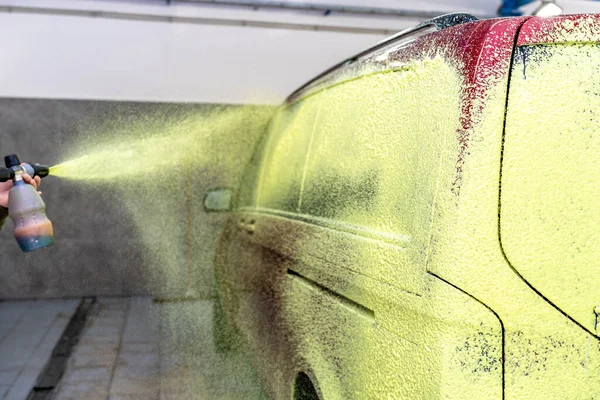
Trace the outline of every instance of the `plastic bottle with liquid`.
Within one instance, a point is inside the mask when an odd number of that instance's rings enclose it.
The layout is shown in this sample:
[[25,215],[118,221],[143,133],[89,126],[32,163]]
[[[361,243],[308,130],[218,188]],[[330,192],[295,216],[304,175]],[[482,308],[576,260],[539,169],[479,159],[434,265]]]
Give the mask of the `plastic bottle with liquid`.
[[29,252],[54,244],[52,223],[47,217],[45,213],[45,203],[32,185],[28,184],[23,181],[22,175],[27,172],[25,168],[21,167],[17,157],[6,156],[5,160],[7,168],[12,168],[14,172],[13,185],[9,193],[8,205],[9,215],[14,223],[14,235],[22,251]]

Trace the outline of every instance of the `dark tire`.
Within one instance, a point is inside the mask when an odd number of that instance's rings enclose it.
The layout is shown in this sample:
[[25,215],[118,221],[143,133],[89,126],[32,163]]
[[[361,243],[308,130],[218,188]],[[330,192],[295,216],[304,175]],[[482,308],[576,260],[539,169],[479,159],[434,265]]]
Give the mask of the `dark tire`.
[[315,387],[308,375],[302,372],[300,372],[297,377],[295,382],[294,389],[293,400],[320,400],[319,396]]
[[235,336],[227,320],[222,304],[221,297],[217,294],[214,301],[213,316],[213,340],[215,348],[218,353],[224,353],[229,352],[235,349]]

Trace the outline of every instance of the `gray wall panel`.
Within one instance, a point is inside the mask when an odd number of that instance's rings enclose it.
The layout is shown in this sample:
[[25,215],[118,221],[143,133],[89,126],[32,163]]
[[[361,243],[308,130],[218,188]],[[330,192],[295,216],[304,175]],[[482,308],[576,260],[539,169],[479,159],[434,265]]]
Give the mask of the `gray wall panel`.
[[[237,187],[243,169],[263,129],[252,129],[241,132],[236,125],[231,131],[222,132],[213,140],[226,143],[230,153],[224,157],[237,162],[226,162],[222,165],[200,165],[192,171],[192,202],[193,248],[188,251],[185,238],[186,228],[190,217],[185,210],[185,186],[176,182],[166,185],[163,177],[141,176],[136,187],[128,187],[126,197],[131,203],[125,203],[120,189],[104,185],[86,185],[50,176],[44,179],[41,189],[55,232],[55,246],[27,254],[20,251],[12,235],[12,221],[7,221],[0,234],[0,298],[63,297],[90,295],[118,295],[147,294],[169,298],[191,296],[207,298],[212,294],[212,263],[215,245],[226,215],[218,213],[208,214],[203,211],[201,202],[206,191],[215,187]],[[22,160],[52,164],[62,161],[71,143],[94,131],[95,127],[109,123],[118,126],[149,118],[166,124],[183,116],[201,114],[214,109],[214,105],[182,105],[147,103],[124,103],[89,101],[12,99],[0,99],[0,155],[16,152]],[[272,108],[255,107],[265,116]],[[140,215],[144,221],[144,230],[139,227]],[[169,251],[161,252],[166,240]],[[157,208],[158,203],[163,209],[167,201],[169,205],[168,210]],[[132,210],[131,198],[137,199]],[[160,192],[160,202],[154,197]],[[214,163],[215,156],[207,159]]]

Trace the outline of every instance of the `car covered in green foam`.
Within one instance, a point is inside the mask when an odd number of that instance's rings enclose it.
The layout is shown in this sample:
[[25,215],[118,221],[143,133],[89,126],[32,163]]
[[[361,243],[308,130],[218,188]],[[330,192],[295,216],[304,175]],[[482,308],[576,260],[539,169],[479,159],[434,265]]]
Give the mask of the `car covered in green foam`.
[[463,13],[437,18],[396,36],[336,66],[292,94],[276,112],[247,169],[219,245],[216,261],[215,337],[221,349],[240,340],[252,354],[268,395],[275,399],[587,399],[600,398],[600,350],[598,318],[600,311],[600,207],[600,16],[527,17],[478,20]]

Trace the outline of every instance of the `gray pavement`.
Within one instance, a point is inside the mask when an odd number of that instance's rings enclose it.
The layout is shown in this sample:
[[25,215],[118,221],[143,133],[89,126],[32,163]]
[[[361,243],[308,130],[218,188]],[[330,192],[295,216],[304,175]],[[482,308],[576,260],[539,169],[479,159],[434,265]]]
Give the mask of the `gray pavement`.
[[[52,395],[53,400],[209,400],[265,399],[252,366],[244,355],[239,353],[216,354],[212,340],[212,301],[153,302],[150,297],[131,297],[127,298],[99,298],[87,319],[85,328],[70,358],[64,375]],[[79,303],[79,300],[0,301],[0,400],[25,400]]]
[[150,297],[133,297],[129,298],[100,298],[92,316],[88,317],[87,325],[78,345],[72,355],[67,369],[55,393],[55,400],[95,399],[110,400],[193,400],[207,399],[213,400],[264,399],[253,369],[244,355],[238,353],[220,354],[215,352],[212,341],[212,301],[187,301],[168,303],[153,303]]
[[9,400],[25,400],[49,358],[65,327],[79,304],[79,300],[35,300],[31,301],[12,301],[0,302],[0,399]]

